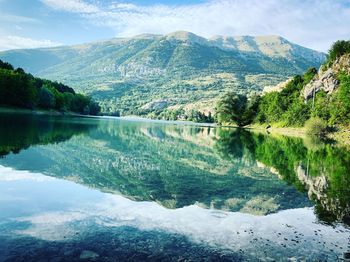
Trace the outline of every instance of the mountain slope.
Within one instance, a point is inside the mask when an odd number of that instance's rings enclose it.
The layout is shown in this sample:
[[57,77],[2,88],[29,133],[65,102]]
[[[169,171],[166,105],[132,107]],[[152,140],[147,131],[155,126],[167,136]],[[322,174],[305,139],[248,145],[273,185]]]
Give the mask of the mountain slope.
[[[211,110],[219,95],[228,90],[233,90],[243,93],[254,91],[260,92],[265,85],[272,85],[286,79],[292,75],[300,73],[309,67],[317,67],[326,59],[324,54],[296,45],[278,36],[269,36],[253,37],[249,36],[233,37],[216,36],[210,39],[203,38],[189,32],[180,31],[166,35],[141,35],[130,38],[117,38],[101,42],[96,42],[82,45],[26,50],[15,50],[0,53],[0,58],[23,68],[36,75],[68,84],[80,91],[91,95],[100,101],[105,112],[112,112],[121,110],[123,114],[139,114],[158,113],[165,108],[172,109],[180,107]],[[157,104],[162,103],[162,108],[152,108],[153,104]]]

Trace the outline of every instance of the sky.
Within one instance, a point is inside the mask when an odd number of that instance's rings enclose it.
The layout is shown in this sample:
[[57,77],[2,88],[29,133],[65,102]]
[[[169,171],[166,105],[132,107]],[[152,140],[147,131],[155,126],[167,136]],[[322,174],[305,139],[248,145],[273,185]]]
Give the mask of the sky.
[[0,50],[6,50],[20,48],[30,48],[78,44],[117,37],[128,37],[146,33],[165,34],[181,30],[189,31],[204,37],[210,37],[216,35],[234,36],[243,35],[279,35],[295,43],[320,51],[327,51],[333,42],[340,39],[350,40],[350,0],[172,0],[120,0],[0,0]]

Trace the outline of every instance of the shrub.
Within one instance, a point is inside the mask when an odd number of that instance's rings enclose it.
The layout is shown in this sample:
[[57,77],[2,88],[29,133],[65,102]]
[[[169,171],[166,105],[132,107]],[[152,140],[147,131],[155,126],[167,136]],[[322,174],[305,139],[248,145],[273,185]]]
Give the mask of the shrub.
[[329,53],[327,63],[328,65],[341,56],[345,54],[350,53],[350,41],[340,40],[334,43],[329,51]]
[[305,128],[308,135],[323,137],[327,133],[327,129],[328,129],[326,121],[323,120],[323,119],[316,117],[312,117],[314,118],[311,118],[305,122]]

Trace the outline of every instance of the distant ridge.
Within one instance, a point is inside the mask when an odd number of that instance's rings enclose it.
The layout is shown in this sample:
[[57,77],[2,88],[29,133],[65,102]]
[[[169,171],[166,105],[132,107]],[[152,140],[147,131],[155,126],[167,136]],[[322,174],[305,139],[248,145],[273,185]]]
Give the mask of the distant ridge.
[[[119,111],[123,114],[158,114],[161,110],[183,107],[187,110],[194,109],[212,111],[215,102],[220,94],[228,90],[235,90],[243,93],[252,92],[261,92],[265,86],[274,85],[304,71],[310,67],[319,67],[325,58],[325,54],[294,44],[279,36],[215,36],[208,39],[186,31],[178,31],[165,35],[144,34],[133,37],[117,38],[78,45],[47,48],[15,50],[0,52],[0,58],[26,70],[38,76],[63,82],[72,86],[79,91],[89,94],[100,101],[105,112],[112,112]],[[162,108],[154,109],[144,105],[157,104],[157,101],[165,101]]]

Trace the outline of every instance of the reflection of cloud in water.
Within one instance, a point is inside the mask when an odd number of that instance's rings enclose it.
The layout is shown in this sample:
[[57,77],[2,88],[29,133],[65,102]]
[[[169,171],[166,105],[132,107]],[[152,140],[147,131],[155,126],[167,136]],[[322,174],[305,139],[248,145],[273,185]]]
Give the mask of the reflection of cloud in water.
[[40,182],[52,181],[54,178],[42,175],[42,174],[37,173],[33,173],[26,171],[16,171],[11,168],[5,167],[0,165],[0,182],[3,181],[20,181],[29,180],[33,181]]
[[16,234],[27,235],[49,241],[62,240],[68,237],[72,237],[76,234],[76,229],[70,223],[78,221],[82,221],[89,218],[89,215],[81,212],[68,211],[62,212],[53,212],[41,214],[36,216],[20,218],[16,219],[17,221],[22,222],[29,222],[32,224],[29,228],[22,230],[17,230]]
[[[290,242],[294,238],[301,244],[295,247],[301,252],[309,252],[308,250],[320,248],[319,241],[324,242],[324,247],[338,249],[332,245],[336,243],[340,252],[340,247],[345,248],[350,232],[342,228],[342,232],[336,233],[334,228],[320,224],[316,224],[315,217],[311,208],[292,209],[262,217],[239,213],[225,212],[214,210],[203,209],[197,206],[191,206],[174,210],[170,210],[151,202],[134,202],[120,196],[107,195],[103,201],[82,207],[73,207],[74,211],[56,212],[51,212],[18,219],[18,220],[30,222],[31,226],[27,229],[16,232],[47,240],[62,240],[68,237],[73,237],[77,231],[91,230],[91,224],[96,224],[108,227],[131,226],[143,230],[157,230],[184,235],[197,243],[203,243],[227,249],[237,250],[241,248],[247,250],[259,245],[264,241],[269,241],[272,245],[279,246],[286,243],[287,238]],[[259,242],[252,243],[252,239],[259,239]],[[318,234],[314,235],[316,230]]]

